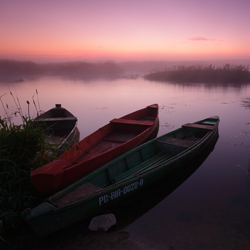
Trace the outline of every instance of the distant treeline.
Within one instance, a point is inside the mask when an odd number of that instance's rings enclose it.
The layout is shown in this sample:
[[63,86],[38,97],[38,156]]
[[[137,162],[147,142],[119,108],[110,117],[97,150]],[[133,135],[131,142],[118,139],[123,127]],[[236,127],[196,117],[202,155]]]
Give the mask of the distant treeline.
[[248,66],[236,65],[225,64],[224,66],[220,67],[216,67],[212,65],[204,66],[184,66],[182,65],[176,66],[172,69],[168,69],[161,71],[156,72],[145,75],[145,79],[156,81],[169,81],[185,83],[250,83],[250,72]]
[[41,64],[36,63],[29,61],[3,60],[0,60],[0,81],[22,81],[27,79],[39,77],[44,76],[56,76],[68,78],[83,79],[87,79],[110,78],[114,78],[119,77],[123,73],[122,69],[118,65],[113,62],[102,62],[98,63],[80,62],[51,63]]
[[37,63],[29,61],[23,61],[0,59],[0,82],[20,82],[31,79],[47,76],[53,76],[71,79],[93,80],[98,79],[114,79],[124,77],[124,74],[144,74],[153,70],[155,72],[145,75],[145,78],[149,80],[160,81],[167,81],[187,83],[250,83],[250,72],[248,66],[224,64],[223,66],[213,66],[212,64],[205,66],[200,64],[196,65],[190,64],[176,65],[176,63],[164,61],[125,62],[117,63],[111,61],[103,62],[95,62],[95,63],[80,61],[53,63]]

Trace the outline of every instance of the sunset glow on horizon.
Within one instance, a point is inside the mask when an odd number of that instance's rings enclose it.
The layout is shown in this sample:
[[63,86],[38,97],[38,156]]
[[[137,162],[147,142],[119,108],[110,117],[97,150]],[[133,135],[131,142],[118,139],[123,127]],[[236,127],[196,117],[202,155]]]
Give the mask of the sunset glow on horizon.
[[38,1],[26,0],[20,1],[16,0],[0,1],[1,5],[0,12],[0,30],[1,34],[0,47],[0,58],[40,60],[63,60],[67,59],[88,60],[150,60],[215,59],[250,59],[250,35],[249,31],[250,15],[250,2],[246,0],[215,1],[189,0],[185,1],[159,0],[154,1],[144,0],[131,1],[111,0],[100,1],[96,0],[74,0],[70,1],[64,0]]

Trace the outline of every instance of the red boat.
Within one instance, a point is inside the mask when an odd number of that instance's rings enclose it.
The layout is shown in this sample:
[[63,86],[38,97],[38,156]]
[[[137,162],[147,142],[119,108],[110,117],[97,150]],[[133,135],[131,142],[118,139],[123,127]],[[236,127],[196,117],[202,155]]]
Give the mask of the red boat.
[[87,174],[91,172],[119,156],[125,153],[144,142],[157,136],[159,126],[158,109],[158,104],[154,104],[142,109],[129,114],[118,119],[114,119],[104,126],[74,145],[67,151],[51,162],[41,167],[34,170],[30,173],[30,179],[35,188],[41,193],[46,194],[52,194],[71,184]]

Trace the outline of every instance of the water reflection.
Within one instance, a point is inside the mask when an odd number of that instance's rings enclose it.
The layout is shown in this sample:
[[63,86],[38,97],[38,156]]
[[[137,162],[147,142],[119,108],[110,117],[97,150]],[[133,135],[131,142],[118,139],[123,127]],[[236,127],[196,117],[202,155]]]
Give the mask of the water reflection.
[[250,195],[250,155],[249,153],[249,158],[247,166],[248,171],[247,169],[247,175],[246,184],[247,188],[249,191],[249,197]]

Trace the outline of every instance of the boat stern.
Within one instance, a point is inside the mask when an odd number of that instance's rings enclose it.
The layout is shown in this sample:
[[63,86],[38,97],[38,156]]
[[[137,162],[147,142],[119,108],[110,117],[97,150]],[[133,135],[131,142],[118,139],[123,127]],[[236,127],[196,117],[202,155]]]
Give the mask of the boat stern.
[[47,202],[43,202],[38,206],[32,209],[28,208],[25,209],[21,214],[22,219],[29,225],[40,238],[43,238],[55,231],[54,226],[54,222],[52,221],[56,218],[53,216],[55,207],[51,204]]

